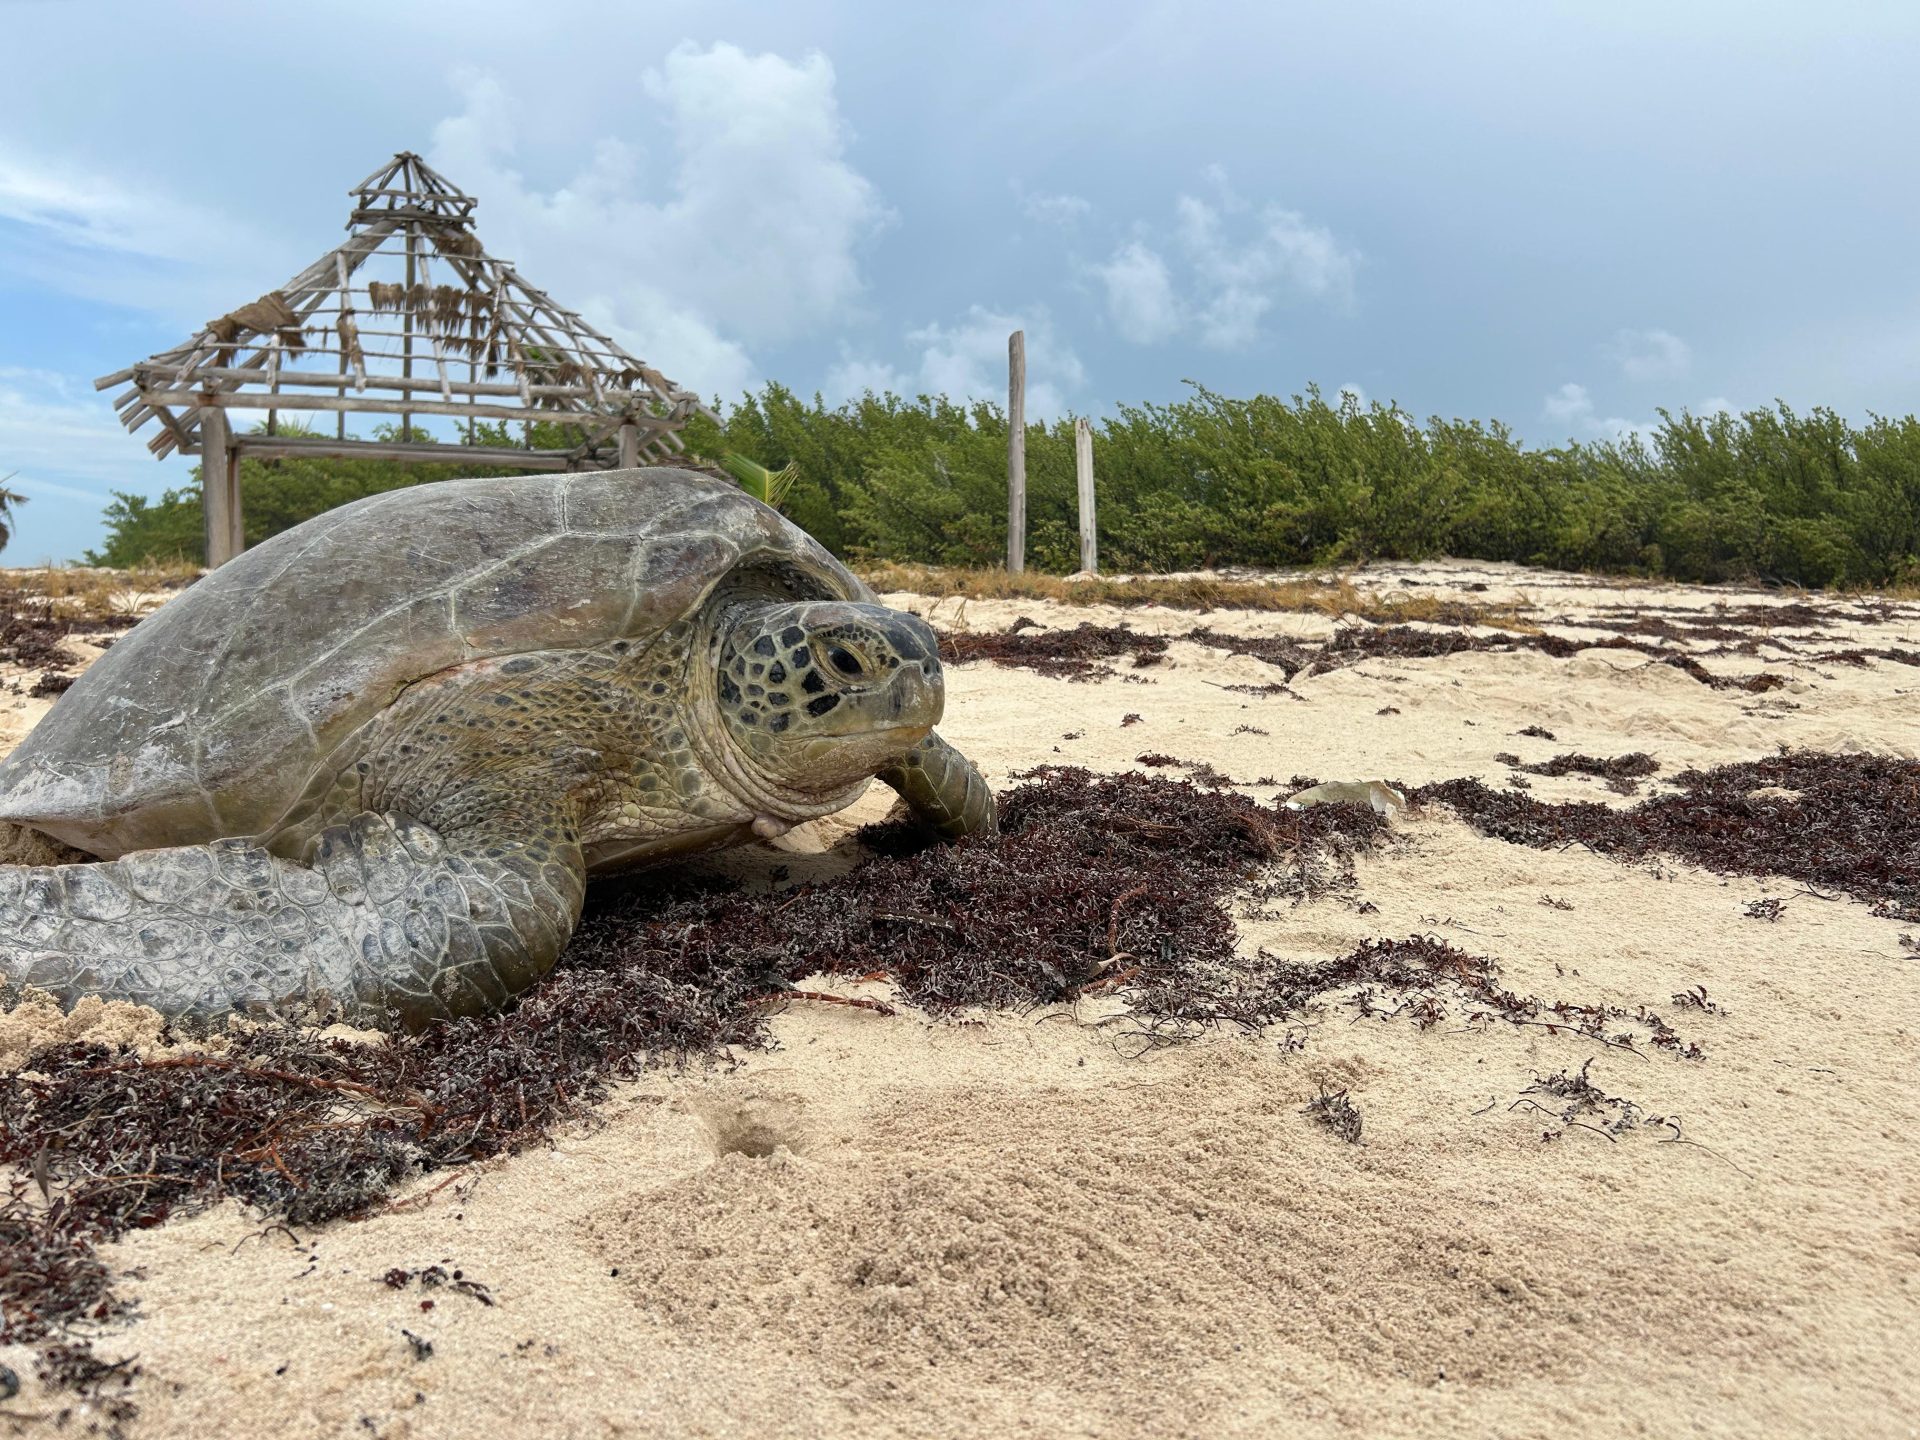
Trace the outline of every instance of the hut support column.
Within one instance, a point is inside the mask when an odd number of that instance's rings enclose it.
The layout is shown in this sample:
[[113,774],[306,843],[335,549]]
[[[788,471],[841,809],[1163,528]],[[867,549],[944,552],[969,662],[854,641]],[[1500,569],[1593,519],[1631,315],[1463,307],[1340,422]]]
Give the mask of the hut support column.
[[240,484],[241,454],[238,448],[229,443],[226,480],[227,508],[229,531],[227,559],[231,559],[246,549]]
[[621,469],[636,468],[639,464],[639,434],[637,425],[630,419],[620,426],[618,446],[618,462]]
[[203,405],[200,410],[201,474],[207,568],[215,569],[240,552],[240,507],[237,479],[237,456],[233,452],[229,426],[223,409],[215,405]]

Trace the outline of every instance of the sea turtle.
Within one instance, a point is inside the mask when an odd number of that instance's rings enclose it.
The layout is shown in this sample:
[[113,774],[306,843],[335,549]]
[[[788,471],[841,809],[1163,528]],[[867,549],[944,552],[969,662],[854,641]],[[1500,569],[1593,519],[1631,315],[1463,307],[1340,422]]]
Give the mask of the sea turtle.
[[0,977],[72,1000],[86,994],[140,1001],[176,1018],[248,1012],[410,1026],[495,1008],[546,973],[576,927],[588,876],[767,837],[850,804],[877,775],[936,833],[951,838],[994,826],[994,800],[976,768],[932,732],[944,704],[935,635],[921,619],[888,608],[810,536],[727,481],[677,468],[435,483],[365,498],[283,532],[206,577],[113,645],[0,767],[0,861],[0,897]]

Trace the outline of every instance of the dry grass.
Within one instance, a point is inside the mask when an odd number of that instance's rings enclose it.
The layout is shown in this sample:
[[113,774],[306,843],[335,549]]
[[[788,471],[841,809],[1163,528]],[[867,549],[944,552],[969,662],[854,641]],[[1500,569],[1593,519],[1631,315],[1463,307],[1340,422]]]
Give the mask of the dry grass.
[[1033,572],[1016,575],[997,569],[963,569],[880,563],[855,567],[861,578],[879,592],[906,591],[931,597],[1046,600],[1066,605],[1158,606],[1203,612],[1220,609],[1314,613],[1340,618],[1357,618],[1381,624],[1429,623],[1483,626],[1534,634],[1539,627],[1523,617],[1531,603],[1485,604],[1395,590],[1367,591],[1344,575],[1247,581],[1194,576],[1095,577],[1071,579]]

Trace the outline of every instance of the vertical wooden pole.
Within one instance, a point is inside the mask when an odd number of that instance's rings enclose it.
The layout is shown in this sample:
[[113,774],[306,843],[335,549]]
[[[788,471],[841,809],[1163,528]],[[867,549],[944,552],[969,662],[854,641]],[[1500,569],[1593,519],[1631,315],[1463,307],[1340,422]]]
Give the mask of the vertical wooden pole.
[[229,445],[226,480],[229,539],[228,560],[237,556],[246,548],[240,482],[242,455],[239,447]]
[[209,569],[217,568],[233,556],[233,521],[230,511],[232,492],[230,485],[230,433],[224,411],[216,405],[206,404],[200,408],[201,481],[205,530],[206,561]]
[[1009,342],[1008,534],[1007,539],[1007,570],[1015,575],[1023,572],[1026,516],[1025,418],[1024,414],[1025,364],[1024,332],[1017,330],[1011,334]]
[[630,419],[619,428],[619,466],[623,469],[636,468],[639,464],[639,431],[637,425]]
[[1075,453],[1080,535],[1080,569],[1088,573],[1097,573],[1098,565],[1092,433],[1090,421],[1082,416],[1075,422]]
[[[406,229],[405,254],[405,296],[403,314],[403,376],[410,379],[413,374],[413,293],[416,282],[416,228],[410,223]],[[402,442],[412,441],[410,412],[402,412]],[[410,396],[412,392],[410,388],[403,393]]]

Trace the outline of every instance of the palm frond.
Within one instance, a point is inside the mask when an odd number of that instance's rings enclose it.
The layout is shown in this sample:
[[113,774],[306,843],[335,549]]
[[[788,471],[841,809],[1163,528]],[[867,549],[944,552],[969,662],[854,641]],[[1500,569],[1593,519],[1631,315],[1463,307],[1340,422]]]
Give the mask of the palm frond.
[[26,503],[30,497],[7,488],[7,483],[20,473],[16,470],[0,478],[0,548],[4,548],[11,538],[10,513],[13,506]]
[[799,476],[797,464],[791,461],[778,471],[771,470],[736,452],[726,452],[720,462],[723,468],[737,480],[748,493],[777,510],[783,508],[784,502]]

